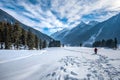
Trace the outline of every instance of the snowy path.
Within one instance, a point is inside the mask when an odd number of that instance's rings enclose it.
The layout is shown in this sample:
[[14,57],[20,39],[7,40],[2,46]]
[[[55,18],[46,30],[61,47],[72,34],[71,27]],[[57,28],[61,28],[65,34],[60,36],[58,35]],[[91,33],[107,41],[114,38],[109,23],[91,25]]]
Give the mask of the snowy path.
[[103,49],[101,48],[100,47],[98,55],[94,55],[93,53],[93,49],[92,48],[88,48],[80,47],[82,48],[76,47],[68,47],[64,48],[50,48],[40,51],[17,51],[4,51],[6,50],[0,51],[0,80],[120,80],[120,50]]

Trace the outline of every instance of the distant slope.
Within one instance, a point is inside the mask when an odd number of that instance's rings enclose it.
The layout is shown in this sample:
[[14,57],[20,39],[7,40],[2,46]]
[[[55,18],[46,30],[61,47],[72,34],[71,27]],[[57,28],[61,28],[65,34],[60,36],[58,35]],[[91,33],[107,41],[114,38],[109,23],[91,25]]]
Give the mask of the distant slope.
[[[94,41],[105,39],[114,39],[116,37],[118,39],[118,43],[120,43],[120,13],[116,15],[103,22],[99,23],[93,22],[91,22],[88,24],[83,23],[83,22],[77,26],[72,29],[63,33],[66,33],[63,35],[59,34],[59,36],[57,36],[58,39],[64,44],[68,44],[74,46],[79,46],[80,42],[81,44],[82,42],[83,46],[91,46]],[[54,34],[55,37],[52,38],[56,39],[56,37]],[[58,37],[61,36],[63,37]]]
[[51,35],[51,37],[57,40],[61,40],[69,30],[70,29],[65,28],[64,29],[56,32]]
[[79,44],[84,42],[84,41],[88,40],[88,35],[83,35],[89,31],[87,30],[89,30],[95,26],[93,25],[86,24],[83,22],[82,21],[79,25],[70,30],[68,34],[65,36],[64,37],[62,40],[62,41],[64,44],[68,44],[74,46],[75,45],[79,45]]
[[57,32],[57,35],[56,33],[51,36],[55,36],[52,38],[56,39],[61,40],[62,43],[65,44],[74,45],[78,45],[83,41],[87,40],[88,39],[87,36],[82,35],[84,34],[90,29],[93,27],[95,27],[93,26],[99,23],[95,21],[93,21],[91,22],[88,24],[87,24],[83,22],[82,22],[78,25],[70,30],[63,30],[65,29],[61,30],[63,31]]
[[18,22],[22,28],[26,30],[30,29],[32,32],[33,33],[39,37],[40,38],[44,40],[50,41],[52,38],[48,36],[45,34],[44,34],[37,30],[32,28],[29,26],[27,26],[16,19],[10,15],[6,12],[0,9],[0,21],[6,21],[12,23]]
[[114,39],[116,37],[118,41],[119,44],[120,42],[120,14],[116,14],[118,15],[114,16],[107,20],[103,22],[96,25],[94,25],[96,26],[87,31],[91,33],[86,33],[83,35],[89,35],[89,36],[88,40],[84,43],[85,46],[87,41],[87,44],[90,44],[90,38],[92,42],[93,40],[93,42],[98,40],[107,39]]

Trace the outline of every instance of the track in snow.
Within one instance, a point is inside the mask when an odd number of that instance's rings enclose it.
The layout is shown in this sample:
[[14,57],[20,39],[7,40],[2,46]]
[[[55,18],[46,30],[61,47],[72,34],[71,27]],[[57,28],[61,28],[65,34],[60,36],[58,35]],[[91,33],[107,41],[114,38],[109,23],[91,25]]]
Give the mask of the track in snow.
[[0,66],[0,80],[120,80],[120,63],[119,65],[120,60],[119,55],[120,57],[119,50],[103,49],[99,49],[99,52],[96,56],[93,52],[93,48],[77,47],[66,47],[64,48],[50,48],[46,49],[43,51],[20,51],[0,51],[1,52],[0,57],[1,61]]
[[[120,59],[107,59],[109,58],[101,55],[94,55],[96,56],[100,57],[99,58],[95,60],[93,60],[85,58],[85,56],[81,55],[82,56],[82,60],[80,57],[71,56],[67,56],[63,58],[60,61],[59,59],[59,64],[60,62],[61,66],[58,66],[54,71],[49,73],[45,76],[42,78],[41,79],[45,80],[45,78],[49,78],[51,80],[120,80],[120,70],[118,70],[109,63],[109,61],[119,60],[120,62]],[[81,77],[82,72],[84,76],[84,71],[86,71],[87,72],[86,77]],[[80,52],[82,51],[77,51],[69,49],[64,49],[66,50],[76,52]],[[83,52],[81,53],[85,53],[87,54],[89,53]],[[93,55],[95,54],[90,54]]]

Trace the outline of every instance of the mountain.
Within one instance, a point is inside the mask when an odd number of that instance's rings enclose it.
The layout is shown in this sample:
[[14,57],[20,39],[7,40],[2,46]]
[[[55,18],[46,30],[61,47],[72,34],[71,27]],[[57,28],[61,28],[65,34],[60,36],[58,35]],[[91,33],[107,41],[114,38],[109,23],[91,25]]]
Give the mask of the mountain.
[[95,27],[90,29],[90,30],[87,31],[91,33],[86,33],[83,35],[88,35],[89,36],[88,41],[87,39],[85,43],[84,41],[84,45],[92,44],[94,41],[102,40],[103,39],[107,40],[108,39],[114,39],[116,37],[118,41],[119,44],[120,42],[120,13],[118,14],[103,22],[96,25],[95,26]]
[[[57,40],[61,40],[62,38],[66,37],[66,35],[70,34],[75,30],[71,29],[65,28],[63,30],[59,31],[56,32],[51,35],[51,37]],[[77,27],[79,28],[80,27],[84,27],[84,25],[87,25],[83,22],[81,22]],[[77,29],[78,28],[76,28],[76,29]]]
[[93,26],[99,23],[98,21],[90,21],[88,24]]
[[57,40],[59,40],[63,38],[63,36],[70,30],[68,28],[64,28],[64,29],[56,32],[51,35],[51,37]]
[[87,24],[86,24],[82,22],[82,24],[80,24],[77,26],[71,29],[71,30],[65,33],[69,33],[68,34],[59,39],[63,44],[68,44],[74,46],[79,46],[80,42],[81,44],[82,42],[83,46],[91,46],[94,41],[102,40],[103,39],[107,40],[108,39],[114,39],[116,37],[118,41],[119,44],[120,42],[120,13],[112,17],[105,21],[99,23],[94,21],[90,22]]
[[61,41],[64,43],[62,44],[68,44],[73,46],[76,45],[80,45],[78,44],[83,43],[83,41],[87,40],[87,35],[83,35],[89,31],[87,30],[89,30],[94,27],[94,25],[90,25],[83,22],[81,22],[81,23],[69,31],[69,33],[65,36],[64,37]]
[[48,41],[53,40],[53,39],[45,34],[44,34],[37,30],[32,28],[31,27],[24,24],[19,21],[10,15],[6,12],[1,9],[0,10],[0,21],[6,21],[10,23],[13,23],[18,22],[21,27],[25,30],[29,30],[30,28],[30,31],[36,35],[41,39]]
[[[67,44],[72,45],[80,44],[81,40],[80,37],[84,37],[83,34],[87,32],[87,31],[93,27],[95,27],[93,26],[99,22],[93,21],[92,21],[87,24],[83,22],[80,23],[80,24],[73,28],[69,30],[68,29],[64,30],[64,29],[58,32],[56,33],[58,34],[54,33],[54,34],[50,36],[53,37],[55,39],[60,40],[63,44]],[[84,40],[84,39],[83,38],[83,40]]]

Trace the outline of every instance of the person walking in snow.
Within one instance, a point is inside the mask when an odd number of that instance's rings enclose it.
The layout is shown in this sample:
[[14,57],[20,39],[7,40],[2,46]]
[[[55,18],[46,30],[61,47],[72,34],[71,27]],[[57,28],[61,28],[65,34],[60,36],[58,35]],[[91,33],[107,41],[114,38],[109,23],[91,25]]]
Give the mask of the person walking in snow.
[[97,50],[99,49],[95,48],[94,50],[95,54],[97,54]]

